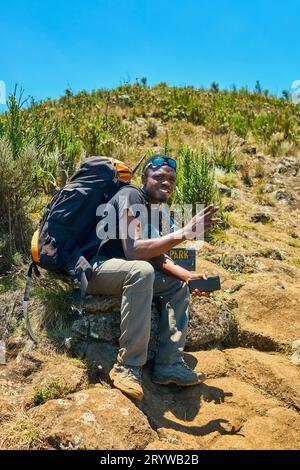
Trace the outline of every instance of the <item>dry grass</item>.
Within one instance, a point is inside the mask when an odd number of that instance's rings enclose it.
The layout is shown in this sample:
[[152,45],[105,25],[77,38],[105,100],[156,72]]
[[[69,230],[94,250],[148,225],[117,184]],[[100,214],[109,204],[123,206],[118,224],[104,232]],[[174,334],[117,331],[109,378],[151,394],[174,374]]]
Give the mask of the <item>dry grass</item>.
[[1,423],[0,432],[0,450],[28,450],[45,448],[45,444],[43,440],[43,434],[37,421],[26,413],[24,410],[18,411],[16,409],[16,414],[11,416],[11,419],[7,419]]

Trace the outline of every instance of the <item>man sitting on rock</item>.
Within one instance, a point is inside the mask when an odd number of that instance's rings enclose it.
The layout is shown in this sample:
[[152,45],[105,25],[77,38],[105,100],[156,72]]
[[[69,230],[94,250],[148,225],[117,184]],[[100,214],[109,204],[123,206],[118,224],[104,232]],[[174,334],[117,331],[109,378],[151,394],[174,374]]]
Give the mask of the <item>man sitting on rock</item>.
[[[148,223],[153,208],[169,199],[174,189],[176,180],[176,163],[174,159],[161,155],[155,155],[144,164],[141,189],[130,186],[121,188],[106,206],[97,228],[98,237],[103,240],[103,234],[110,223],[116,236],[109,236],[102,242],[97,256],[91,262],[94,270],[87,289],[88,294],[122,295],[121,312],[121,334],[119,340],[120,347],[116,363],[109,374],[114,386],[132,398],[141,400],[143,396],[141,377],[142,367],[146,364],[151,325],[151,306],[153,298],[159,300],[160,316],[160,340],[152,377],[153,382],[165,385],[174,383],[180,386],[191,386],[201,383],[205,378],[204,374],[198,374],[188,367],[183,358],[188,319],[189,299],[188,283],[191,278],[206,277],[200,273],[193,274],[176,264],[164,253],[185,240],[198,237],[220,220],[211,218],[218,209],[211,205],[195,216],[182,228],[166,235],[153,238],[153,234],[145,232],[154,227]],[[212,294],[200,292],[196,288],[191,294],[199,296]],[[137,217],[137,213],[145,211],[148,219]]]

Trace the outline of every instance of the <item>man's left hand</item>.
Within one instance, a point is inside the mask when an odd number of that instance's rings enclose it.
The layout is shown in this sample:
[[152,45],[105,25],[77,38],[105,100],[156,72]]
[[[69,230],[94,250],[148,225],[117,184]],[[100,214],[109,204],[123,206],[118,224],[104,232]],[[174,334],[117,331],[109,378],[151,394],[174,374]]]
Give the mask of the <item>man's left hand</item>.
[[[206,292],[200,291],[197,289],[193,289],[195,290],[191,291],[191,294],[196,297],[197,296],[202,297],[200,296],[207,297],[212,297],[214,293],[210,292]],[[207,275],[204,273],[191,273],[189,276],[189,277],[186,282],[187,286],[189,284],[189,280],[198,278],[202,278],[206,280],[207,280]]]

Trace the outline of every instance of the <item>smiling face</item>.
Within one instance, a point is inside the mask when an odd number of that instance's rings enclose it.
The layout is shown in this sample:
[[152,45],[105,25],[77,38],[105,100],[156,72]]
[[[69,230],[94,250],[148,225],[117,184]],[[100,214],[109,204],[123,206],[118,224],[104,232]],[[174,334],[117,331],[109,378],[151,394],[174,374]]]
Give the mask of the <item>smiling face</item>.
[[167,165],[163,165],[159,167],[149,167],[146,172],[143,176],[142,180],[144,189],[149,199],[149,202],[154,204],[166,202],[171,196],[174,190],[176,181],[176,173],[174,169]]

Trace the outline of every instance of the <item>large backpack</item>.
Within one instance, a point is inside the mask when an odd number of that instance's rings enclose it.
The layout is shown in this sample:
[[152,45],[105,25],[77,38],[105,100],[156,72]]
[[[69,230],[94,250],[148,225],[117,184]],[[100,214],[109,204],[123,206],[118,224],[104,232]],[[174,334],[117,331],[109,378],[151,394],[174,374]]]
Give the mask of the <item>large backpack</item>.
[[96,210],[99,205],[107,202],[122,186],[130,183],[132,176],[130,169],[122,162],[104,157],[90,157],[83,162],[78,172],[73,175],[64,188],[55,195],[48,207],[41,221],[39,229],[35,233],[32,240],[32,253],[33,261],[42,268],[62,274],[68,274],[80,281],[82,271],[86,272],[89,277],[90,265],[84,258],[82,250],[84,241],[96,222]]
[[122,187],[130,184],[132,178],[140,163],[131,171],[127,165],[117,160],[104,157],[97,157],[93,156],[84,160],[78,172],[73,175],[64,188],[56,194],[47,208],[38,228],[32,239],[31,249],[33,261],[29,267],[24,297],[24,316],[27,330],[32,339],[36,341],[29,323],[28,314],[28,303],[33,271],[39,276],[38,266],[45,269],[56,273],[70,275],[80,287],[82,298],[84,296],[88,280],[92,272],[92,267],[84,255],[85,251],[101,242],[97,238],[86,246],[84,244],[86,238],[96,224],[96,212],[99,205],[105,203]]

